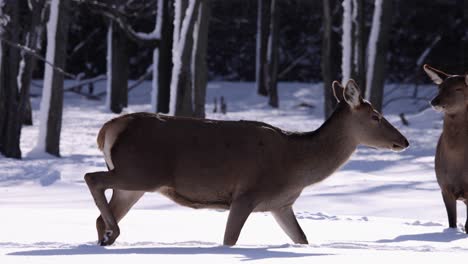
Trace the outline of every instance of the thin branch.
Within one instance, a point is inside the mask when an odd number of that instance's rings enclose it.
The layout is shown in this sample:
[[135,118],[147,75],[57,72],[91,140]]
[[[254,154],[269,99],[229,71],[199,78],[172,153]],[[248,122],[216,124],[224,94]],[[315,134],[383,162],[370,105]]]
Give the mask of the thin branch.
[[146,72],[135,81],[135,83],[134,83],[128,87],[128,91],[130,91],[142,84],[146,79],[152,75],[152,65],[151,65]]
[[41,56],[34,50],[21,44],[8,40],[0,36],[0,41],[2,41],[12,47],[17,48],[23,51],[40,60],[52,67],[55,70],[72,79],[77,79],[76,75],[69,73],[62,69],[63,68],[58,67],[51,62],[47,61],[44,57]]
[[308,51],[306,50],[305,52],[294,60],[283,70],[278,74],[278,79],[280,79],[282,78],[297,65],[305,58],[309,55]]
[[114,5],[108,5],[97,1],[87,0],[72,0],[80,4],[86,4],[93,7],[89,9],[93,12],[98,13],[104,16],[117,23],[119,26],[131,40],[142,44],[156,47],[159,46],[160,40],[159,35],[154,38],[148,37],[148,33],[136,32],[128,22],[127,19],[126,14],[120,10]]

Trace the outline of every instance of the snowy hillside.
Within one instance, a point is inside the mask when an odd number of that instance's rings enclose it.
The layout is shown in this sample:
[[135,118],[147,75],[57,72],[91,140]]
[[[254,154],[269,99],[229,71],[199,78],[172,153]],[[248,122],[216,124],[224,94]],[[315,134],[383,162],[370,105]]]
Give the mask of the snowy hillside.
[[[3,217],[0,221],[0,263],[100,263],[104,262],[175,263],[237,263],[245,261],[252,263],[357,263],[408,261],[409,258],[431,263],[461,259],[468,254],[468,238],[463,231],[466,208],[458,203],[459,230],[448,230],[445,210],[433,170],[433,157],[437,140],[441,130],[441,116],[430,108],[418,114],[406,116],[411,126],[403,126],[398,116],[399,112],[414,113],[428,104],[424,101],[397,100],[385,107],[385,115],[410,141],[411,147],[404,152],[380,151],[362,147],[353,156],[346,166],[323,182],[306,189],[293,207],[311,245],[294,246],[269,214],[257,213],[250,216],[235,248],[221,247],[227,213],[209,210],[196,210],[180,207],[158,194],[146,194],[120,224],[121,234],[114,246],[96,247],[95,219],[99,213],[83,180],[84,173],[105,169],[104,159],[96,146],[96,136],[101,124],[116,115],[104,111],[104,101],[92,101],[68,92],[65,97],[61,146],[62,159],[28,153],[34,148],[38,135],[38,106],[41,98],[33,98],[35,126],[23,128],[21,145],[25,158],[21,161],[0,157],[0,205]],[[256,96],[253,83],[209,83],[207,112],[210,119],[237,119],[261,120],[286,130],[303,131],[316,129],[322,122],[322,86],[296,83],[279,83],[280,110],[271,110],[266,104],[266,99]],[[125,112],[150,111],[150,82],[130,92],[130,106]],[[388,86],[386,100],[413,93],[412,88]],[[214,97],[225,96],[229,114],[212,113]],[[420,87],[419,96],[430,98],[435,91],[435,86]],[[313,107],[300,107],[303,102]]]

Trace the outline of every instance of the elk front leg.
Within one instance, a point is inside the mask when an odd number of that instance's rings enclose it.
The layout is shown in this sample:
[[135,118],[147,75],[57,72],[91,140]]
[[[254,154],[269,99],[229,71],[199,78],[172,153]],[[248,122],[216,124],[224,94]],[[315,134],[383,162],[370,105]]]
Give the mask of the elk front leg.
[[[130,191],[115,189],[113,189],[112,197],[109,204],[113,216],[118,224],[128,212],[135,203],[144,195],[145,191]],[[96,225],[98,234],[98,241],[104,241],[106,233],[106,227],[102,216],[99,216],[96,221]]]
[[299,244],[308,244],[307,238],[300,226],[295,216],[291,206],[289,206],[277,210],[271,211],[276,221],[287,235],[289,236],[294,243]]
[[227,246],[232,246],[236,244],[242,228],[245,222],[250,214],[253,210],[255,206],[252,204],[251,200],[246,197],[234,200],[231,205],[224,236],[224,240],[223,244]]
[[108,245],[112,244],[119,235],[120,231],[116,220],[113,214],[105,196],[105,190],[109,188],[105,183],[107,181],[112,177],[112,171],[105,172],[101,172],[87,173],[84,178],[96,204],[101,214],[104,226],[101,239],[99,242],[100,245]]
[[447,193],[443,191],[442,193],[443,199],[446,209],[450,228],[456,228],[457,226],[457,218],[456,203],[456,199],[454,199],[453,195]]

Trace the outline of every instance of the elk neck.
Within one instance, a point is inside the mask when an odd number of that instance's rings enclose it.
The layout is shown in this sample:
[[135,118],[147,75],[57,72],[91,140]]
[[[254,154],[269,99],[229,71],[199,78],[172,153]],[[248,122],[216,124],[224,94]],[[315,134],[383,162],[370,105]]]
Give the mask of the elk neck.
[[323,180],[329,176],[343,165],[350,157],[357,147],[358,143],[357,139],[353,134],[350,118],[351,110],[345,103],[340,103],[335,110],[330,118],[328,118],[322,126],[315,131],[291,135],[293,150],[294,155],[291,155],[295,160],[291,162],[296,165],[293,173],[299,180],[304,187],[318,182]]
[[467,110],[459,112],[453,114],[445,114],[444,117],[443,128],[442,139],[448,148],[453,149],[464,148],[468,135],[468,119]]

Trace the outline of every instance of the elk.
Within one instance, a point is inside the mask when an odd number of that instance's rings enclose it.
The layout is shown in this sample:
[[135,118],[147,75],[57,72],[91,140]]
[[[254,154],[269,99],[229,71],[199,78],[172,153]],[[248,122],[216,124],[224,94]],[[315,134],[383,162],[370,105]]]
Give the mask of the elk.
[[[246,121],[221,121],[167,116],[147,113],[134,113],[115,118],[104,124],[98,135],[98,146],[102,150],[109,170],[85,174],[84,178],[101,214],[96,221],[99,245],[111,245],[119,235],[118,223],[145,192],[159,192],[180,205],[196,208],[212,208],[229,210],[223,244],[230,246],[236,243],[244,223],[252,212],[271,212],[277,222],[294,243],[307,244],[307,239],[294,214],[292,206],[305,187],[323,180],[329,176],[348,160],[358,145],[401,151],[409,146],[408,140],[363,98],[356,83],[351,79],[345,87],[335,81],[333,85],[334,95],[339,102],[331,117],[316,131],[302,133],[288,132],[262,122]],[[104,194],[105,189],[113,189],[113,194],[109,204]]]
[[[426,64],[422,67],[432,81],[438,85],[438,94],[430,103],[434,109],[443,113],[443,129],[437,145],[435,157],[435,170],[437,181],[440,187],[448,218],[450,228],[457,228],[457,221],[456,200],[464,201],[468,209],[468,121],[467,116],[468,96],[468,74],[464,75],[451,75],[436,69]],[[465,224],[465,232],[468,233],[468,218]]]

